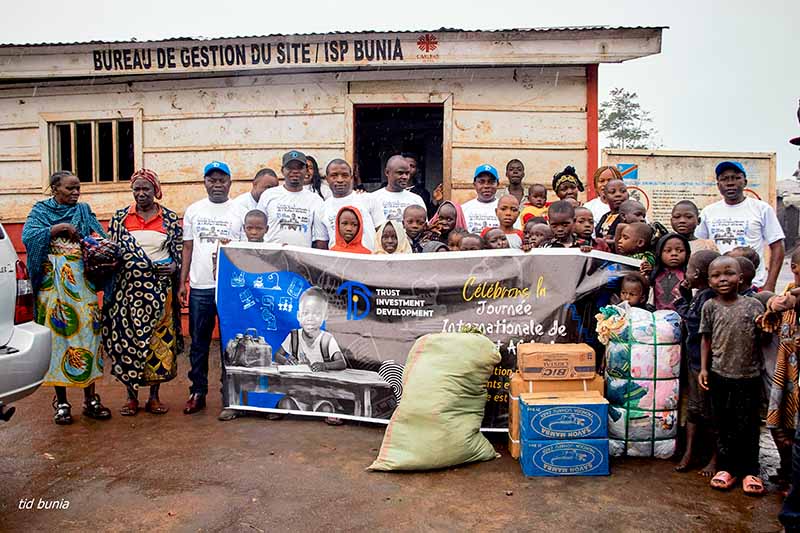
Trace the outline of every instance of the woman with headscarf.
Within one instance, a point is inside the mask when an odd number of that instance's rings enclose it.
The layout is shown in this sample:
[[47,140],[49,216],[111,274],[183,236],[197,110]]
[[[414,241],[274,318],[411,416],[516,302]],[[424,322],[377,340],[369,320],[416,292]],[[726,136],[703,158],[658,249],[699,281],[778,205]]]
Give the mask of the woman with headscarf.
[[584,187],[573,166],[566,166],[563,171],[558,173],[553,176],[552,184],[552,188],[560,200],[565,200],[570,197],[578,202],[578,193],[584,191]]
[[155,414],[165,414],[169,408],[159,400],[159,385],[176,377],[177,370],[176,358],[183,348],[180,320],[180,306],[177,294],[183,246],[183,231],[178,215],[157,202],[162,198],[161,186],[156,173],[150,170],[143,169],[134,173],[130,181],[135,203],[116,212],[110,222],[109,235],[120,247],[122,265],[106,291],[103,318],[103,345],[112,360],[112,374],[127,388],[128,400],[119,412],[124,416],[135,416],[139,410],[138,392],[140,387],[149,386],[151,392],[143,410]]
[[389,220],[379,226],[376,233],[375,242],[375,254],[409,254],[413,252],[409,241],[401,222]]
[[605,185],[610,181],[616,179],[621,180],[622,176],[619,170],[614,166],[601,166],[593,173],[593,182],[595,193],[598,195],[593,199],[585,203],[584,206],[591,211],[595,221],[599,221],[601,217],[611,210],[605,198]]
[[55,386],[55,398],[53,402],[55,424],[72,424],[71,406],[67,400],[66,387],[84,388],[84,416],[102,421],[111,417],[110,411],[102,405],[100,398],[95,392],[95,381],[103,376],[103,363],[99,353],[101,318],[96,287],[86,279],[82,245],[82,240],[93,235],[105,236],[105,232],[88,205],[79,202],[81,182],[69,171],[58,171],[50,177],[51,198],[35,204],[24,225],[22,237],[27,253],[27,262],[35,298],[35,318],[37,323],[47,326],[51,331],[51,364],[42,384]]

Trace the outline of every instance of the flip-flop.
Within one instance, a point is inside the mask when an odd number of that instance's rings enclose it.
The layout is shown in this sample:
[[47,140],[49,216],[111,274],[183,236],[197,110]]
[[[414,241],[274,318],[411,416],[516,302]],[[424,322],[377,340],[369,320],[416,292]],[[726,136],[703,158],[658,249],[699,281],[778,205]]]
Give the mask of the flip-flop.
[[765,488],[764,488],[762,480],[756,476],[748,475],[743,478],[742,485],[743,490],[746,495],[751,496],[762,496],[767,493]]
[[160,400],[149,399],[145,405],[145,411],[152,414],[161,415],[166,413],[169,411],[169,407],[159,401]]
[[729,490],[736,484],[737,480],[736,478],[726,471],[718,471],[712,479],[711,478],[710,485],[711,487],[717,490]]

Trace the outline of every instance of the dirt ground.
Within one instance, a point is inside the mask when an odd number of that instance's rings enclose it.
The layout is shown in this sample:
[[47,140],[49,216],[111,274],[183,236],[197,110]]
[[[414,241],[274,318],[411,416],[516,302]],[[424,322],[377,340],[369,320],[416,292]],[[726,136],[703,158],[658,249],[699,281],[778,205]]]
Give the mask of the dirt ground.
[[[333,428],[319,421],[293,418],[273,422],[254,415],[223,423],[216,420],[220,405],[219,394],[211,394],[207,411],[187,417],[181,412],[188,388],[185,373],[189,363],[183,357],[180,379],[163,386],[162,397],[173,409],[161,417],[142,413],[133,418],[119,417],[117,410],[124,400],[124,389],[107,375],[97,388],[105,403],[115,409],[112,421],[100,422],[80,417],[80,407],[73,407],[76,423],[62,428],[52,423],[51,389],[42,389],[19,403],[13,420],[0,426],[0,531],[130,531],[134,530],[185,531],[479,530],[484,531],[777,531],[781,497],[774,492],[759,500],[744,496],[740,488],[726,494],[714,492],[697,473],[677,474],[670,462],[658,460],[612,460],[612,476],[597,478],[524,478],[517,462],[507,454],[504,438],[492,438],[501,457],[493,461],[433,472],[406,474],[371,473],[364,470],[376,456],[383,436],[383,426],[351,424]],[[66,509],[37,510],[40,501],[69,502]],[[775,463],[774,451],[764,450],[765,465],[770,474]],[[69,395],[72,406],[80,406],[81,392],[73,389]],[[34,499],[32,510],[19,509],[20,502]]]

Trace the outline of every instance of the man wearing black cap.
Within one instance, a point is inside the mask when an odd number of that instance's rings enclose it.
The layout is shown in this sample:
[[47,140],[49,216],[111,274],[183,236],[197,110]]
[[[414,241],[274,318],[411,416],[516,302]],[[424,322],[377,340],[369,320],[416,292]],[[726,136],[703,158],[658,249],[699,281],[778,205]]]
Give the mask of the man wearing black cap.
[[[740,163],[735,161],[724,161],[716,166],[716,178],[718,189],[723,199],[704,208],[700,215],[700,223],[695,233],[698,238],[714,240],[720,252],[724,253],[738,246],[747,246],[756,251],[761,260],[752,284],[774,293],[775,287],[785,254],[783,232],[773,208],[765,202],[744,195],[744,190],[747,184],[746,171]],[[765,251],[768,246],[770,250],[769,267],[765,268]]]
[[259,200],[257,208],[266,213],[268,229],[264,242],[269,242],[307,247],[312,247],[312,232],[317,208],[323,203],[320,196],[304,188],[304,180],[307,174],[306,157],[302,152],[294,150],[283,154],[281,171],[284,177],[283,186],[275,187],[264,192]]

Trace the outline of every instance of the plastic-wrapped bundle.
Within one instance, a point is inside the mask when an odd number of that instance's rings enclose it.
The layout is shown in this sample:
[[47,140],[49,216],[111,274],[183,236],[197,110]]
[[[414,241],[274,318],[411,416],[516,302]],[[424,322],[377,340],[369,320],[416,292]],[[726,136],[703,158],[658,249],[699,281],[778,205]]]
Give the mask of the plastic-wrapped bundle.
[[606,396],[609,402],[610,454],[665,458],[674,454],[678,412],[680,365],[680,317],[672,311],[650,312],[623,304],[602,308],[598,317],[598,332],[607,345],[605,365]]

